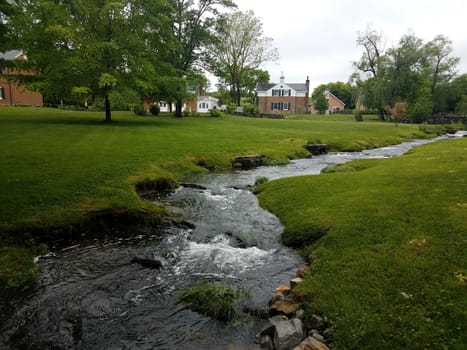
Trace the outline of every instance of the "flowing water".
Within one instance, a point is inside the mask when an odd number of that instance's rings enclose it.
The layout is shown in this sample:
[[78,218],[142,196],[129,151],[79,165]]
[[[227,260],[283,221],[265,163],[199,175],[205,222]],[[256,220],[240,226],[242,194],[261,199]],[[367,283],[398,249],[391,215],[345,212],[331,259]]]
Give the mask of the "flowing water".
[[[287,166],[265,167],[225,174],[208,174],[189,180],[200,187],[182,186],[162,202],[180,211],[185,219],[195,224],[194,229],[169,228],[161,235],[151,237],[141,236],[84,241],[40,258],[38,262],[42,271],[37,288],[33,294],[17,302],[13,316],[4,321],[0,329],[0,349],[253,349],[254,336],[264,323],[263,319],[251,315],[236,323],[219,322],[186,309],[177,301],[180,290],[203,281],[223,281],[246,290],[249,296],[242,306],[242,310],[255,310],[256,315],[267,312],[268,299],[279,284],[287,284],[303,261],[294,252],[280,244],[279,237],[283,227],[277,218],[259,207],[256,198],[249,189],[260,175],[270,179],[309,174],[318,174],[324,167],[355,159],[392,157],[401,154],[418,145],[433,141],[423,140],[356,153],[335,153],[307,159],[295,160]],[[150,269],[130,262],[134,256],[160,259],[164,266],[160,269]]]

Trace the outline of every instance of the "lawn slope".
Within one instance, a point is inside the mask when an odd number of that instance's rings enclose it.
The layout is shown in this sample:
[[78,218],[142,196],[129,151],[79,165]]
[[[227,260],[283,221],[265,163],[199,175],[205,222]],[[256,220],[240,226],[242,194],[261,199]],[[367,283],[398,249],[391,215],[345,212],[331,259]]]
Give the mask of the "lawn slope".
[[467,342],[467,138],[456,140],[448,140],[422,146],[401,157],[386,159],[354,161],[345,165],[344,169],[353,171],[329,173],[267,182],[257,189],[261,205],[276,214],[285,225],[284,242],[301,249],[303,254],[311,261],[311,272],[306,278],[301,290],[307,301],[307,312],[323,312],[332,322],[334,342],[338,349],[466,349]]

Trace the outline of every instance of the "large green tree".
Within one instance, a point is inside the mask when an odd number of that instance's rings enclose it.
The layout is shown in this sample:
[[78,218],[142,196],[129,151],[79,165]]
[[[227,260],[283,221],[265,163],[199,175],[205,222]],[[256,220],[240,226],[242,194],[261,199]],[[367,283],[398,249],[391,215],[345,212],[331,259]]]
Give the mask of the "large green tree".
[[154,85],[149,80],[154,70],[151,48],[146,30],[153,28],[153,23],[147,22],[154,18],[154,4],[164,0],[158,0],[150,2],[139,0],[76,0],[72,1],[56,0],[17,0],[23,11],[12,19],[18,43],[26,52],[29,59],[27,63],[36,73],[34,77],[36,82],[32,85],[46,96],[54,96],[61,98],[69,95],[74,91],[88,91],[92,97],[103,99],[105,108],[105,121],[111,121],[111,97],[122,93],[128,94],[129,88],[143,94]]
[[255,70],[263,63],[277,59],[278,55],[277,51],[272,45],[272,39],[263,35],[262,24],[259,18],[255,17],[252,11],[240,12],[229,13],[221,16],[217,23],[216,30],[217,33],[208,50],[208,62],[212,72],[229,86],[232,95],[236,104],[240,105],[242,90],[247,87]]
[[176,109],[175,116],[182,117],[182,111],[183,101],[188,95],[188,85],[186,81],[189,77],[197,74],[201,69],[202,64],[201,57],[203,50],[210,41],[219,12],[223,8],[231,8],[237,6],[230,0],[168,0],[172,7],[171,20],[172,39],[170,43],[170,48],[167,59],[172,65],[174,69],[172,73],[173,79],[181,83],[185,82],[185,86],[180,85],[179,89],[175,95],[176,101]]

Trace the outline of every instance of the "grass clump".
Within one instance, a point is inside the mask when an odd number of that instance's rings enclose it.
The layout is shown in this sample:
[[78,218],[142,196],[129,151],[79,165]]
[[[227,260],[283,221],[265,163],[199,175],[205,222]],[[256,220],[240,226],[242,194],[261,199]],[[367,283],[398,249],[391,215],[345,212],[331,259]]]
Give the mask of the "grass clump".
[[244,294],[241,290],[220,282],[207,282],[202,284],[192,287],[184,291],[180,294],[180,301],[185,304],[185,306],[191,310],[221,321],[233,321],[236,317],[236,305]]
[[23,292],[33,286],[39,270],[36,264],[35,265],[31,258],[31,253],[26,248],[10,246],[0,247],[0,296],[11,296],[18,292]]
[[254,186],[258,186],[269,181],[268,177],[260,176],[255,179],[255,181]]
[[[307,312],[323,312],[332,322],[333,340],[337,349],[424,349],[428,348],[463,349],[467,346],[467,300],[466,296],[467,246],[467,196],[465,178],[467,171],[467,138],[455,140],[447,140],[422,146],[401,157],[386,159],[358,160],[346,165],[361,170],[357,172],[341,172],[269,181],[257,189],[260,203],[279,217],[285,226],[285,242],[304,249],[305,257],[312,262],[311,270],[300,287],[300,294],[306,297]],[[312,245],[314,232],[309,227],[328,227],[327,233]]]

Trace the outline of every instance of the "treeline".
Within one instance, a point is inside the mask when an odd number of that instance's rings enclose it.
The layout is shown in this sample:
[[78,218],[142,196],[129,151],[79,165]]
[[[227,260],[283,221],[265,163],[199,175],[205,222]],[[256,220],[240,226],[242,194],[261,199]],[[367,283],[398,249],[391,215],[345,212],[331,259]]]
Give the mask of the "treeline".
[[445,36],[439,35],[427,43],[413,34],[404,35],[396,46],[386,50],[384,38],[382,34],[369,27],[364,32],[360,32],[357,39],[357,44],[363,48],[362,57],[358,62],[354,62],[355,72],[349,79],[348,83],[340,82],[333,82],[326,84],[322,84],[315,88],[312,95],[312,100],[316,105],[318,110],[325,111],[329,108],[323,96],[323,92],[327,89],[345,103],[346,110],[363,109],[378,113],[381,119],[396,119],[420,122],[430,119],[434,115],[467,115],[467,74],[457,75],[456,67],[460,59],[452,56],[452,42]]

